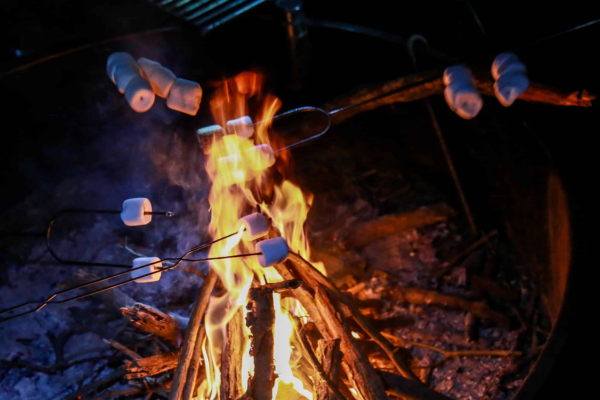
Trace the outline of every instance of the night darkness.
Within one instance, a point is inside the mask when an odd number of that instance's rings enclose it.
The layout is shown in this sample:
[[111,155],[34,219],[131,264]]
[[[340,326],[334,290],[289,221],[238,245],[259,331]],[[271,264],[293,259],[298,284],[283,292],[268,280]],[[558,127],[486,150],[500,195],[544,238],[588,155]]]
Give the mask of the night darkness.
[[[308,25],[306,40],[300,41],[299,73],[293,73],[283,11],[270,0],[205,34],[145,0],[33,1],[4,1],[0,6],[0,87],[3,93],[0,168],[3,189],[0,204],[0,310],[33,298],[43,297],[71,282],[75,268],[56,266],[46,254],[43,238],[13,234],[44,231],[49,217],[62,208],[119,209],[124,198],[151,197],[155,209],[171,210],[178,216],[172,220],[156,218],[148,229],[131,231],[107,218],[77,218],[57,228],[57,247],[65,256],[129,264],[132,256],[123,250],[123,236],[137,251],[177,254],[207,238],[209,183],[203,169],[203,157],[195,136],[196,129],[213,123],[208,104],[217,82],[247,69],[263,73],[266,88],[282,100],[282,111],[301,106],[321,106],[352,91],[415,73],[404,45],[355,33]],[[596,267],[590,228],[598,207],[590,201],[595,191],[598,126],[597,99],[591,107],[561,107],[517,101],[511,108],[501,107],[493,97],[485,97],[482,114],[470,121],[460,120],[446,105],[442,95],[431,99],[481,230],[502,229],[499,236],[513,242],[522,264],[541,262],[535,236],[549,228],[531,217],[522,231],[517,221],[530,215],[505,209],[536,207],[534,198],[541,189],[535,173],[549,167],[560,176],[568,201],[572,248],[569,280],[559,336],[566,344],[545,359],[556,361],[545,379],[524,398],[575,397],[574,392],[594,385],[587,370],[596,371],[594,346],[595,292],[586,285]],[[529,80],[574,92],[582,89],[597,95],[600,91],[598,44],[600,40],[600,23],[553,38],[549,36],[600,18],[593,2],[571,1],[553,7],[550,2],[456,0],[405,2],[374,1],[362,2],[303,0],[301,9],[307,18],[361,25],[403,38],[423,34],[431,46],[479,70],[487,71],[497,53],[513,49],[527,66]],[[398,171],[418,189],[408,191],[402,202],[387,202],[376,207],[383,214],[409,210],[421,204],[444,202],[460,210],[459,201],[422,103],[399,103],[363,113],[330,130],[325,137],[292,153],[293,178],[317,196],[322,193],[341,202],[354,200],[341,177],[383,167]],[[28,393],[35,398],[62,398],[68,394],[68,381],[61,371],[62,386],[42,397],[34,389],[13,390],[16,373],[5,363],[17,358],[47,365],[61,360],[38,355],[52,352],[56,336],[72,328],[71,321],[82,319],[81,346],[93,346],[92,334],[105,338],[111,327],[94,327],[92,300],[87,300],[68,310],[41,311],[0,327],[0,398],[17,399],[16,393]],[[173,112],[158,96],[152,109],[143,115],[134,112],[106,75],[106,57],[119,50],[161,62],[179,76],[201,83],[204,94],[197,116]],[[189,315],[193,295],[202,286],[199,278],[182,279],[173,273],[158,288],[138,285],[126,292],[131,298],[146,300],[158,308]],[[515,147],[523,154],[505,172],[491,154],[512,152]],[[446,68],[446,62],[424,56],[421,69]],[[21,69],[37,60],[88,44],[92,46]],[[522,191],[498,194],[509,180]],[[362,191],[362,197],[373,205],[376,196]],[[329,173],[320,174],[318,166],[330,162]],[[45,385],[58,374],[48,374],[38,385]],[[315,206],[316,215],[328,212]],[[98,42],[118,36],[123,40]]]

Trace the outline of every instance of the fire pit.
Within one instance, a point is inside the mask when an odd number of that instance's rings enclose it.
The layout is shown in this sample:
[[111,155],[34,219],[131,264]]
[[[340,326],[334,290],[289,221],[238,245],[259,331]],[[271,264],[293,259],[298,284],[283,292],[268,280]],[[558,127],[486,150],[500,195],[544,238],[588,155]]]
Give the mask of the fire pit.
[[[561,315],[570,261],[569,214],[561,180],[535,142],[491,122],[494,113],[482,114],[483,123],[470,131],[451,113],[437,115],[444,132],[463,131],[463,137],[447,140],[458,170],[477,169],[472,175],[459,174],[471,211],[465,212],[421,101],[445,89],[439,74],[403,91],[404,79],[357,91],[325,103],[324,110],[336,110],[376,98],[345,113],[331,113],[334,128],[313,145],[278,151],[323,131],[323,120],[276,121],[283,104],[259,83],[269,76],[247,72],[212,84],[202,103],[212,113],[201,120],[223,128],[202,131],[203,137],[157,135],[148,137],[141,153],[150,154],[157,186],[179,189],[175,195],[159,197],[160,210],[173,208],[176,218],[132,231],[95,218],[76,218],[52,234],[66,260],[83,260],[92,267],[101,262],[120,265],[122,258],[176,253],[172,272],[163,271],[159,282],[125,286],[61,306],[49,303],[44,310],[0,326],[14,350],[3,351],[2,372],[4,391],[11,397],[35,393],[41,375],[62,379],[64,390],[46,389],[57,398],[282,399],[372,399],[523,398],[536,389],[542,366],[560,338]],[[15,284],[3,291],[3,309],[29,299],[36,299],[98,278],[99,270],[57,269],[57,276],[45,269],[37,278],[35,268],[49,261],[42,245],[20,242],[13,251],[28,251],[31,282],[18,280],[14,267],[6,274]],[[585,91],[573,94],[534,84],[520,100],[566,105],[587,105],[594,97]],[[37,348],[38,355],[51,348],[56,359],[28,358],[24,347],[38,340],[24,318],[37,322],[51,344]],[[490,78],[474,72],[476,89],[493,97]],[[191,249],[205,250],[195,259],[180,256]],[[116,203],[113,198],[93,203],[92,209]],[[446,109],[441,99],[432,97],[435,110]],[[196,247],[206,232],[206,250]],[[535,193],[522,200],[534,181]],[[389,126],[405,127],[401,135]],[[126,319],[114,317],[119,309]]]

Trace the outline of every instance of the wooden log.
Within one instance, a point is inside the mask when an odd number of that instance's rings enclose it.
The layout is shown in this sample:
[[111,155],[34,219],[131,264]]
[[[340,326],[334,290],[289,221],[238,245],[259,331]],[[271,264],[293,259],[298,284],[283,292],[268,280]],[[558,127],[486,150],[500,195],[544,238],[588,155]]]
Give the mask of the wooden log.
[[246,319],[246,325],[251,329],[251,348],[250,353],[254,358],[255,368],[251,386],[252,390],[250,397],[254,400],[271,400],[275,381],[274,366],[274,332],[275,314],[274,310],[272,292],[259,287],[250,289],[249,294],[249,302],[247,306],[248,312]]
[[344,359],[348,365],[356,389],[365,400],[384,399],[388,398],[386,394],[381,380],[370,363],[367,357],[361,350],[352,336],[350,331],[346,325],[341,322],[330,299],[328,294],[321,288],[317,287],[315,294],[316,304],[320,311],[329,328],[336,338],[341,339],[341,348],[344,355]]
[[343,304],[347,307],[347,314],[351,315],[358,324],[384,351],[388,356],[398,371],[400,373],[407,378],[417,380],[417,378],[401,355],[395,351],[394,346],[375,328],[346,295],[341,292],[331,281],[307,261],[297,254],[290,252],[289,259],[294,265],[298,272],[307,283],[314,287],[322,286],[327,289],[335,296],[337,301]]
[[123,368],[127,371],[126,379],[134,379],[157,375],[157,374],[177,368],[178,360],[180,351],[178,350],[143,358],[136,361],[125,361]]
[[[336,387],[339,385],[339,379],[342,355],[340,349],[340,339],[333,339],[329,340],[321,339],[318,344],[317,352],[316,356],[323,370],[324,377],[320,376],[317,379],[314,390],[314,395],[316,400],[330,400],[339,399],[339,397],[331,388],[331,386]],[[328,383],[324,376],[328,379],[330,383]]]
[[204,326],[201,325],[195,345],[194,352],[190,364],[182,396],[182,400],[190,400],[194,397],[194,393],[198,386],[197,381],[201,381],[201,366],[203,354],[203,343],[206,336],[206,331]]
[[[350,105],[364,103],[332,115],[332,123],[340,123],[357,114],[383,106],[400,102],[413,102],[434,95],[442,95],[445,88],[442,77],[443,70],[427,71],[396,79],[383,84],[363,89],[335,100],[324,107],[326,111],[331,111],[341,109]],[[590,107],[596,96],[584,90],[574,91],[564,91],[545,85],[532,82],[529,87],[518,99],[523,101],[560,106],[569,106]],[[480,92],[485,95],[495,97],[493,89],[494,80],[488,72],[474,71],[475,85]]]
[[181,344],[182,332],[176,318],[153,307],[140,303],[136,303],[131,306],[126,306],[121,308],[122,314],[126,317],[138,328],[144,331],[155,335],[166,340],[170,344],[177,347]]
[[363,223],[353,230],[349,238],[344,241],[344,245],[349,248],[357,248],[362,247],[378,239],[396,234],[411,229],[417,229],[439,222],[444,221],[457,214],[455,210],[446,204],[441,203],[431,206],[425,206],[413,211],[392,215],[388,215]]
[[242,366],[244,347],[243,310],[239,309],[228,323],[227,330],[227,341],[223,349],[220,368],[221,372],[221,376],[220,397],[224,399],[237,399],[244,394],[242,383]]
[[510,322],[509,318],[493,310],[482,301],[472,302],[455,296],[447,295],[434,291],[411,287],[407,288],[395,287],[390,290],[388,294],[391,298],[401,302],[405,302],[417,305],[431,305],[454,309],[463,310],[471,313],[477,317],[485,320],[489,320],[503,326],[509,326]]
[[169,400],[181,400],[185,387],[190,385],[193,386],[195,382],[191,382],[187,379],[190,366],[195,350],[202,319],[203,319],[210,297],[216,283],[218,276],[214,270],[210,269],[206,280],[205,281],[198,299],[196,303],[186,330],[183,342],[182,350],[178,362],[178,364],[169,396]]

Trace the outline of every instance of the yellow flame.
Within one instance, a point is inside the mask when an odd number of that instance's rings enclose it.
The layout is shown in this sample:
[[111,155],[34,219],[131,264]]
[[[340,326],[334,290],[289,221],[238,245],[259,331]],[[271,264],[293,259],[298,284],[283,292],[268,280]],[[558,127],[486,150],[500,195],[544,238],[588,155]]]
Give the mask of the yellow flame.
[[[209,256],[214,257],[256,252],[254,243],[241,241],[243,231],[238,228],[238,218],[259,210],[272,220],[272,225],[287,242],[290,249],[309,259],[310,252],[304,226],[312,201],[312,196],[305,196],[299,187],[284,179],[281,184],[274,184],[274,179],[268,179],[269,174],[284,172],[287,160],[287,152],[277,154],[277,163],[267,172],[268,158],[264,153],[253,151],[257,145],[269,145],[273,150],[282,146],[269,136],[270,122],[281,106],[279,99],[272,96],[262,96],[260,88],[261,77],[253,73],[246,73],[233,80],[225,80],[216,92],[210,103],[215,123],[225,127],[227,120],[241,118],[248,113],[252,101],[258,102],[258,111],[253,119],[261,122],[256,125],[253,137],[243,138],[233,134],[215,138],[206,166],[212,185],[209,195],[211,214],[209,233],[215,238],[238,232],[229,239],[215,243],[211,248]],[[211,297],[205,317],[206,340],[203,354],[206,368],[206,382],[201,385],[198,396],[202,399],[219,399],[221,355],[227,340],[227,325],[236,313],[242,312],[245,318],[248,292],[255,277],[261,284],[283,280],[274,268],[261,269],[255,256],[211,261],[211,266],[218,275],[225,289],[223,295]],[[300,304],[293,298],[283,298],[278,294],[273,295],[275,313],[274,342],[274,357],[275,371],[278,376],[273,389],[273,398],[277,399],[279,383],[291,385],[300,395],[312,400],[312,393],[304,387],[304,383],[294,374],[294,352],[290,343],[294,327],[289,314],[306,315]],[[249,329],[244,327],[245,338],[242,368],[242,385],[246,391],[248,378],[253,375],[254,363],[249,351]]]

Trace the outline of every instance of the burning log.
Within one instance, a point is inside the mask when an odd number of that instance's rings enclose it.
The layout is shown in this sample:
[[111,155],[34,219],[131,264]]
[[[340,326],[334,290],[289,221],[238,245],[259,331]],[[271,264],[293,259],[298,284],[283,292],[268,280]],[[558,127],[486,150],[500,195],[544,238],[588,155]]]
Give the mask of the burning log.
[[255,369],[254,374],[249,385],[248,393],[243,397],[249,397],[255,400],[271,400],[273,388],[275,382],[274,367],[274,337],[273,330],[275,322],[275,314],[272,294],[271,290],[259,287],[250,289],[249,296],[250,300],[247,307],[249,311],[246,322],[252,333],[251,342],[251,354],[254,358]]
[[321,339],[318,344],[317,353],[317,358],[323,370],[323,375],[320,375],[315,386],[314,392],[316,400],[327,400],[340,399],[331,388],[333,386],[335,389],[339,383],[339,379],[342,355],[340,349],[340,339],[335,339],[329,340]]
[[333,305],[327,293],[321,288],[317,287],[315,294],[316,303],[320,311],[330,330],[334,333],[334,337],[341,339],[341,348],[344,355],[344,360],[347,365],[346,371],[349,377],[353,382],[355,388],[365,400],[380,399],[387,399],[383,385],[369,361],[367,357],[361,350],[352,336],[348,327],[341,322]]
[[185,337],[182,348],[172,386],[169,396],[169,400],[181,400],[184,392],[188,388],[187,392],[189,393],[189,387],[195,385],[195,380],[188,380],[188,373],[192,359],[196,362],[200,362],[199,358],[194,357],[195,350],[196,346],[202,346],[198,343],[199,332],[202,320],[208,304],[210,296],[216,283],[218,277],[215,271],[211,269],[205,281],[189,322],[186,331]]
[[237,399],[243,395],[242,376],[243,347],[244,339],[243,322],[244,324],[242,309],[237,311],[229,322],[227,328],[227,340],[222,352],[221,361],[221,379],[220,396],[224,399]]
[[139,303],[135,303],[134,305],[121,308],[121,312],[138,328],[144,331],[155,335],[164,339],[172,345],[178,347],[181,343],[182,333],[180,327],[182,321],[177,318],[162,312],[150,306]]
[[180,351],[172,351],[132,361],[125,361],[123,367],[127,372],[126,379],[134,379],[157,375],[158,374],[176,368]]
[[[343,112],[337,113],[332,116],[332,123],[340,123],[356,114],[375,109],[382,106],[400,102],[408,102],[420,100],[430,96],[443,94],[445,88],[441,71],[428,71],[390,81],[378,86],[361,90],[325,106],[326,111],[336,110],[352,104],[364,102],[365,103]],[[596,96],[585,90],[570,92],[557,89],[549,86],[531,82],[528,89],[517,99],[526,101],[561,106],[567,106],[590,107]],[[479,72],[474,71],[475,86],[482,94],[495,97],[493,86],[495,82],[489,73]],[[369,102],[365,102],[380,96],[381,98]],[[384,95],[397,91],[397,92],[388,96]]]

